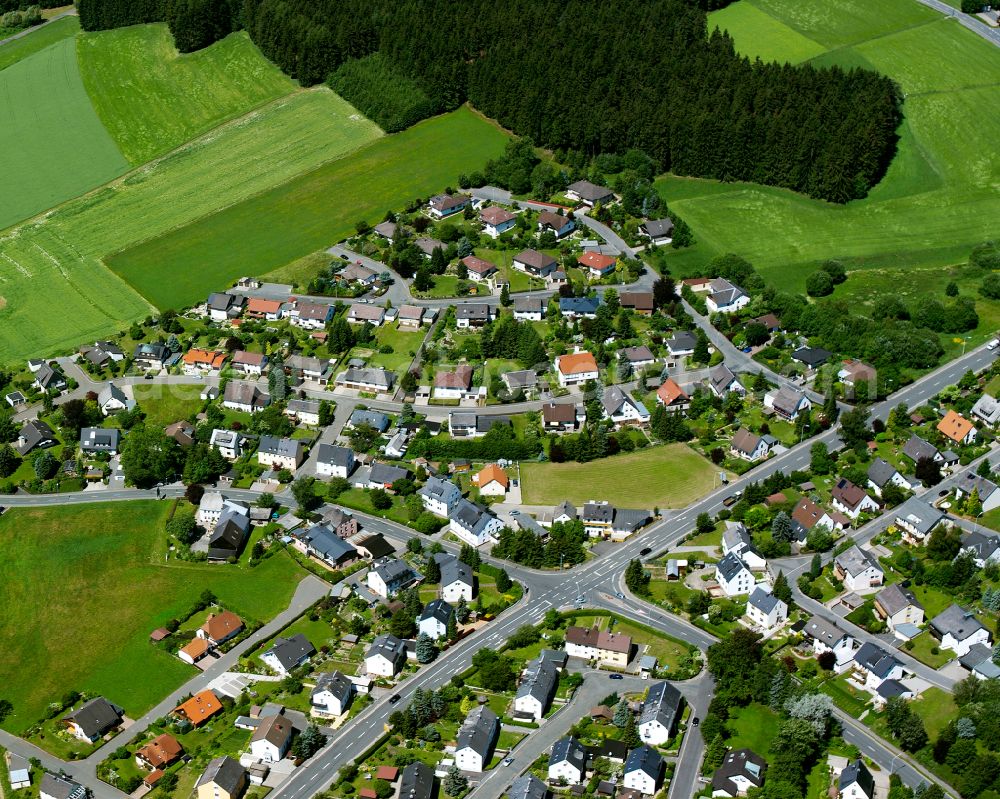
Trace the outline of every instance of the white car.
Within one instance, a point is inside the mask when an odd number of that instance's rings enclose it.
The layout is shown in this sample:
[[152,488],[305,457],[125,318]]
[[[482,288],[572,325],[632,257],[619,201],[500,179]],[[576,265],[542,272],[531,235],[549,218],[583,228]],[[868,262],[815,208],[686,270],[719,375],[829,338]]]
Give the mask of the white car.
[[1000,340],[996,339],[990,341],[987,345],[987,350],[995,350],[1000,344]]

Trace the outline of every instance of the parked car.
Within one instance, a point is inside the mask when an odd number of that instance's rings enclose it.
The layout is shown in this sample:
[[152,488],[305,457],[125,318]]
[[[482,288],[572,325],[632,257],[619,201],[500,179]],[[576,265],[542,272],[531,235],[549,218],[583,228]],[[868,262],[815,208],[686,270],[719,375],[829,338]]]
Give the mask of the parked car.
[[624,678],[622,674],[617,673],[613,673],[608,676],[612,680],[623,680]]

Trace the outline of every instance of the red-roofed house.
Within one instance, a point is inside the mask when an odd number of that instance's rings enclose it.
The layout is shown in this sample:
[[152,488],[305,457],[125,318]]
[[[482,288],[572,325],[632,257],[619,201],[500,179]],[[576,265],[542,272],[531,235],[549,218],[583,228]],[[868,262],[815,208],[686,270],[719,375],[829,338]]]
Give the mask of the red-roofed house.
[[583,268],[589,271],[591,278],[599,278],[608,275],[614,271],[617,261],[616,257],[592,251],[587,251],[577,258],[578,264]]

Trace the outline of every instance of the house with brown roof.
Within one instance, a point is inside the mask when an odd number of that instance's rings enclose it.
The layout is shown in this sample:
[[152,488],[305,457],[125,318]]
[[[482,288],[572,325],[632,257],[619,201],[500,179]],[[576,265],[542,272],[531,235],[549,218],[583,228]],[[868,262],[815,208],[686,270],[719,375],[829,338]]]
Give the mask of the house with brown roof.
[[571,403],[563,403],[547,402],[541,407],[543,428],[546,432],[570,432],[576,430],[585,419],[585,413],[583,409]]
[[165,768],[178,760],[183,753],[183,747],[171,734],[161,734],[135,752],[135,762],[139,767],[152,770]]
[[572,232],[576,227],[574,217],[561,215],[557,213],[549,211],[543,211],[539,214],[538,221],[538,228],[539,232],[544,232],[550,230],[554,233],[557,239],[560,239]]
[[173,710],[173,714],[189,722],[196,728],[223,710],[221,702],[212,690],[206,689],[193,696]]
[[173,438],[181,447],[186,447],[191,446],[194,442],[195,431],[192,425],[186,421],[183,420],[167,426],[164,430],[164,434],[169,438]]
[[514,268],[533,276],[544,278],[557,269],[558,264],[555,258],[551,256],[532,249],[526,249],[514,256],[512,263]]
[[440,371],[435,376],[432,396],[436,399],[461,399],[471,391],[474,372],[473,366],[467,364],[461,364],[449,371]]
[[766,458],[770,452],[772,441],[770,437],[757,435],[745,427],[741,427],[734,435],[729,449],[733,455],[752,463]]
[[632,640],[630,636],[606,631],[595,627],[587,628],[572,626],[566,630],[565,643],[566,654],[570,657],[577,657],[588,660],[598,660],[604,663],[623,668],[628,665],[632,648]]
[[565,193],[567,197],[589,206],[600,204],[607,204],[615,200],[614,191],[604,186],[600,186],[586,180],[578,180],[568,186]]
[[262,763],[273,763],[282,760],[288,752],[291,743],[293,728],[291,721],[282,714],[275,714],[266,717],[254,730],[250,743],[250,751],[254,759]]
[[275,321],[281,318],[282,314],[282,302],[277,300],[271,300],[252,297],[247,300],[246,308],[244,313],[247,318],[258,319],[264,319],[270,321]]
[[690,409],[690,398],[672,378],[666,378],[657,391],[657,403],[664,406],[668,412],[682,412]]
[[578,257],[577,262],[580,267],[589,272],[589,276],[593,279],[598,279],[614,272],[617,262],[617,258],[613,256],[594,251],[587,251]]
[[430,198],[428,213],[435,218],[440,219],[450,216],[462,211],[467,206],[471,203],[471,199],[468,195],[460,194],[441,194]]
[[555,360],[555,367],[560,385],[564,387],[581,384],[589,380],[597,380],[599,375],[597,363],[594,357],[590,352],[583,351],[575,353],[557,356]]
[[516,223],[516,215],[508,210],[495,206],[490,206],[480,211],[480,218],[483,223],[483,232],[492,238],[496,239],[505,232],[513,228]]
[[355,303],[351,305],[346,317],[348,323],[357,324],[363,324],[368,323],[374,326],[380,326],[383,322],[385,318],[385,309],[379,306],[366,303]]
[[844,513],[852,519],[856,519],[863,512],[878,512],[879,504],[873,499],[861,488],[845,478],[841,478],[831,491],[832,504],[835,509]]
[[654,309],[654,301],[652,292],[646,291],[636,291],[634,292],[621,292],[619,296],[619,303],[622,308],[630,309],[640,315],[647,316],[651,315]]
[[259,376],[262,375],[268,361],[267,356],[262,353],[254,353],[241,350],[233,353],[231,364],[233,369],[240,372],[245,375]]
[[209,654],[212,648],[210,642],[203,638],[195,637],[182,648],[178,650],[178,657],[183,661],[192,665],[197,663]]
[[215,647],[239,635],[244,630],[244,625],[240,617],[231,611],[225,610],[217,614],[209,614],[205,622],[195,634],[200,638],[206,639]]
[[974,444],[977,438],[977,431],[974,424],[953,410],[949,410],[938,424],[936,429],[955,444],[969,445]]
[[473,255],[470,255],[460,260],[468,270],[469,279],[478,282],[484,282],[498,272],[498,268],[495,264],[491,262]]
[[838,378],[845,386],[852,387],[859,383],[866,383],[873,382],[876,377],[876,371],[874,367],[859,360],[849,359],[844,361],[841,368],[838,373]]
[[800,541],[805,539],[809,531],[817,527],[823,527],[830,531],[834,530],[834,522],[831,516],[818,504],[808,497],[802,497],[793,510],[791,517],[794,532]]
[[397,323],[400,328],[404,327],[416,329],[422,326],[426,320],[431,318],[422,307],[408,304],[399,307],[397,313]]
[[472,483],[478,487],[481,495],[494,496],[505,496],[509,486],[509,478],[502,468],[495,464],[490,464],[485,467],[478,473],[472,477]]
[[190,375],[199,374],[218,375],[228,355],[223,351],[210,351],[196,348],[192,348],[182,356],[183,372]]

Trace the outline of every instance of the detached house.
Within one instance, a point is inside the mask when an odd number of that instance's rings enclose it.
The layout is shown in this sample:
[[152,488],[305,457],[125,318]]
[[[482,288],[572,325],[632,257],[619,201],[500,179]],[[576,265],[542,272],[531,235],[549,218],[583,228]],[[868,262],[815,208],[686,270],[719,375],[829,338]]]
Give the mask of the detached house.
[[709,285],[709,293],[705,300],[706,306],[711,313],[735,313],[750,303],[750,298],[743,289],[724,278],[715,278]]
[[976,491],[984,512],[988,512],[1000,506],[1000,492],[996,483],[986,478],[981,477],[972,472],[967,472],[959,481],[955,490],[956,498],[967,496]]
[[856,544],[835,557],[834,562],[833,574],[837,579],[842,581],[847,589],[853,591],[867,591],[882,584],[884,580],[884,571],[871,553],[862,549]]
[[774,413],[781,418],[790,421],[797,419],[800,414],[809,412],[812,406],[811,401],[802,393],[786,386],[774,391],[768,392],[764,398],[764,406],[768,409],[773,409]]
[[555,360],[555,366],[560,386],[566,387],[581,384],[589,380],[597,380],[599,375],[598,368],[595,358],[591,353],[584,351],[571,354],[557,356]]
[[543,429],[547,432],[570,432],[576,430],[585,420],[585,412],[583,408],[570,403],[563,403],[547,402],[542,407],[542,419]]
[[127,397],[123,391],[112,383],[108,383],[101,391],[98,396],[98,406],[104,416],[108,416],[123,410],[130,410],[135,407],[135,402]]
[[580,785],[586,777],[587,751],[575,737],[565,737],[556,741],[551,748],[548,763],[548,778],[550,782],[569,785]]
[[96,697],[83,705],[75,711],[63,717],[63,723],[69,730],[72,735],[82,741],[89,743],[94,743],[120,726],[124,717],[124,712],[122,708],[113,704],[103,697]]
[[755,584],[755,579],[746,563],[737,555],[731,552],[723,557],[716,565],[715,579],[727,597],[731,597],[750,593]]
[[568,185],[565,194],[569,198],[591,207],[598,204],[607,204],[615,200],[614,192],[609,188],[597,185],[587,180],[580,180]]
[[452,370],[438,372],[435,376],[433,391],[434,399],[460,399],[471,393],[474,371],[473,367],[467,364],[460,364]]
[[948,439],[959,445],[973,445],[977,439],[977,432],[973,423],[954,411],[950,409],[937,425],[937,430]]
[[722,539],[722,551],[723,555],[733,554],[741,560],[752,570],[765,570],[767,565],[766,560],[753,545],[752,538],[742,522],[726,521]]
[[846,514],[852,519],[857,519],[860,514],[864,512],[876,513],[879,509],[879,504],[862,489],[845,478],[841,478],[831,491],[832,504],[834,508]]
[[991,633],[976,617],[975,613],[953,603],[944,611],[930,621],[929,628],[933,636],[939,640],[941,648],[949,649],[960,657],[966,655],[970,648],[978,644],[988,644],[991,640]]
[[668,412],[686,412],[690,407],[690,398],[672,378],[667,378],[658,389],[656,395],[658,404],[662,405]]
[[478,547],[490,542],[503,529],[504,525],[502,521],[490,513],[465,499],[461,499],[451,514],[450,519],[449,531],[465,542],[474,547]]
[[245,440],[239,432],[230,430],[214,429],[211,435],[209,445],[214,448],[218,449],[221,454],[228,460],[233,461],[237,460],[242,454],[242,446]]
[[773,439],[769,436],[761,436],[751,432],[747,427],[741,427],[734,435],[729,449],[733,455],[752,463],[764,459],[769,455]]
[[472,602],[475,594],[475,579],[469,566],[452,555],[445,553],[438,553],[433,556],[439,565],[441,574],[441,595],[445,600],[454,605],[464,598],[468,602]]
[[407,563],[397,558],[387,558],[380,559],[374,563],[367,576],[367,586],[374,593],[384,598],[389,598],[416,581],[417,575]]
[[461,263],[464,264],[468,271],[469,279],[478,282],[484,282],[498,272],[498,267],[493,263],[485,260],[474,255],[470,255],[461,259]]
[[116,428],[101,428],[87,427],[80,430],[80,448],[83,453],[91,454],[104,452],[112,455],[117,454],[120,447],[121,437],[121,431]]
[[311,693],[310,710],[312,715],[329,718],[336,718],[349,710],[355,693],[355,686],[345,675],[338,671],[321,673]]
[[418,633],[427,635],[434,640],[438,641],[447,637],[447,631],[449,623],[454,615],[454,608],[445,600],[438,598],[427,603],[417,618]]
[[456,306],[456,326],[461,329],[474,328],[482,328],[494,318],[493,308],[488,304],[484,303],[463,303]]
[[218,646],[239,635],[244,630],[244,625],[240,617],[231,611],[225,610],[217,614],[210,614],[203,625],[196,632],[196,636],[207,641],[214,646]]
[[606,631],[595,627],[587,628],[572,626],[567,629],[565,639],[565,649],[568,656],[581,658],[587,660],[597,660],[606,664],[622,668],[627,667],[632,649],[632,640],[630,636]]
[[272,646],[260,656],[262,661],[280,676],[287,676],[291,671],[307,662],[316,652],[315,648],[301,632],[287,638],[280,637],[276,638]]
[[972,407],[971,411],[971,415],[985,425],[993,429],[1000,421],[1000,403],[994,397],[989,394],[983,394]]
[[292,310],[289,316],[289,320],[292,325],[308,330],[322,330],[333,317],[334,313],[334,306],[324,303],[317,303],[295,300]]
[[648,423],[650,415],[644,404],[625,392],[618,386],[611,386],[605,389],[602,402],[605,417],[611,420],[615,426],[632,425],[644,425]]
[[[63,775],[44,771],[39,785],[39,799],[88,799],[90,792],[86,787]],[[19,780],[13,780],[15,770],[11,767],[10,772],[12,788],[15,782],[19,784],[24,783],[21,787],[28,787],[30,783],[30,769],[26,760]]]
[[864,642],[855,655],[853,666],[855,673],[861,676],[866,688],[872,691],[876,690],[885,682],[891,680],[900,681],[905,675],[903,664],[884,649],[871,642]]
[[486,705],[479,705],[469,713],[458,732],[454,756],[456,766],[463,771],[478,773],[485,771],[491,761],[495,745],[499,736],[500,727],[499,720],[495,713]]
[[923,459],[932,460],[945,466],[945,460],[944,456],[936,447],[914,433],[903,446],[902,453],[916,463]]
[[816,527],[823,527],[830,531],[835,528],[835,524],[831,516],[820,506],[809,497],[802,497],[791,514],[791,518],[794,532],[799,541],[805,540],[809,532]]
[[639,225],[638,231],[639,235],[647,238],[655,245],[664,245],[672,243],[672,233],[674,229],[674,222],[670,219],[665,217],[657,220],[648,220]]
[[896,583],[884,587],[875,597],[874,604],[874,611],[879,618],[885,621],[889,629],[895,632],[896,628],[900,625],[918,626],[924,622],[924,609],[911,591]]
[[473,484],[477,486],[481,495],[486,496],[505,496],[509,486],[509,478],[502,468],[495,464],[489,464],[478,473],[472,477]]
[[579,319],[583,318],[594,319],[601,304],[601,299],[598,297],[560,297],[558,302],[559,306],[559,310],[562,316],[569,319]]
[[1000,536],[993,534],[986,534],[978,529],[966,535],[962,541],[962,553],[968,552],[972,554],[974,562],[978,568],[984,568],[989,564],[995,564],[1000,562]]
[[802,631],[813,642],[813,651],[817,654],[828,651],[833,652],[836,658],[836,671],[841,672],[852,661],[856,650],[854,637],[842,630],[834,624],[818,616],[813,616],[806,624]]
[[781,626],[787,620],[788,612],[787,604],[762,587],[755,587],[749,596],[746,611],[746,615],[750,622],[767,633]]
[[508,210],[495,206],[490,206],[480,211],[480,219],[482,220],[484,233],[492,238],[496,239],[505,232],[513,228],[516,223],[516,215]]
[[206,305],[208,316],[214,321],[229,321],[240,316],[244,307],[245,299],[242,295],[237,295],[226,293],[211,293],[208,298]]
[[141,768],[151,770],[164,769],[178,760],[184,752],[183,747],[171,734],[161,734],[135,752],[135,763]]
[[212,759],[195,785],[196,799],[237,799],[241,796],[247,785],[247,775],[242,765],[236,760],[227,756]]
[[355,303],[351,305],[346,317],[348,322],[354,324],[363,324],[367,323],[377,327],[381,325],[385,318],[385,309],[375,305],[364,303]]
[[227,353],[220,351],[211,351],[193,348],[183,355],[182,360],[184,373],[191,375],[199,374],[218,375],[227,358]]
[[240,350],[233,354],[231,362],[231,367],[235,370],[246,376],[259,377],[263,374],[268,361],[267,356],[261,353],[253,353]]
[[874,799],[875,793],[875,785],[874,778],[869,770],[862,760],[858,758],[843,769],[838,780],[838,799]]
[[538,221],[538,231],[543,232],[550,230],[554,233],[557,239],[560,239],[572,232],[576,227],[575,220],[570,216],[565,216],[549,211],[543,211],[539,214]]
[[244,381],[232,380],[227,383],[223,395],[223,406],[229,409],[250,413],[255,413],[262,410],[270,404],[270,396],[261,390],[253,383]]
[[750,749],[728,750],[722,764],[714,773],[711,784],[713,797],[729,797],[733,799],[740,796],[745,796],[750,788],[761,788],[764,782],[767,764],[765,760]]
[[554,257],[532,249],[526,249],[515,255],[512,261],[512,266],[516,269],[534,277],[545,278],[558,268],[558,263]]
[[64,375],[59,369],[55,368],[47,362],[43,362],[35,373],[33,384],[42,392],[63,392],[67,387],[67,382]]
[[337,375],[335,382],[338,387],[358,391],[374,393],[385,393],[390,391],[395,381],[395,374],[384,369],[375,367],[351,367]]
[[617,258],[613,256],[593,251],[587,251],[578,257],[577,262],[581,269],[585,270],[593,280],[612,274],[615,270],[617,263]]
[[545,315],[547,307],[547,299],[540,297],[517,297],[514,301],[513,312],[514,318],[520,321],[542,321]]
[[901,505],[894,510],[894,522],[903,532],[903,539],[908,543],[915,545],[922,545],[936,526],[945,518],[945,514],[917,497],[910,497]]
[[723,363],[709,369],[709,387],[713,394],[721,398],[725,398],[729,393],[734,392],[740,394],[741,396],[746,394],[746,390],[737,378],[735,374]]
[[882,458],[875,458],[867,470],[867,484],[877,496],[881,498],[883,489],[888,485],[895,485],[904,490],[909,490],[911,486],[904,476],[899,473],[897,469]]
[[637,727],[642,741],[653,746],[664,746],[675,734],[685,704],[683,696],[673,684],[663,681],[651,686],[643,703],[642,710]]
[[245,317],[252,319],[263,319],[269,321],[278,321],[282,316],[282,302],[278,300],[270,300],[252,297],[247,300],[247,304],[245,310]]
[[355,456],[353,450],[348,447],[342,447],[323,442],[318,445],[316,467],[317,476],[348,478],[355,467]]
[[418,491],[420,497],[425,509],[442,518],[449,518],[462,498],[461,490],[452,482],[436,476],[431,476]]
[[223,711],[223,707],[219,699],[212,690],[206,689],[194,695],[189,699],[174,709],[173,714],[187,721],[195,727],[199,727],[211,718]]
[[528,662],[522,674],[514,700],[514,710],[517,715],[528,718],[536,722],[541,720],[550,707],[558,682],[558,670],[554,664],[541,656]]
[[624,765],[624,776],[623,783],[625,787],[645,795],[655,795],[661,786],[664,769],[664,763],[662,758],[656,750],[644,744],[637,748],[630,751]]
[[23,425],[13,446],[17,453],[23,457],[36,449],[43,449],[57,446],[59,442],[54,432],[46,422],[37,419],[28,421]]
[[390,634],[376,636],[365,656],[365,669],[368,674],[392,678],[402,671],[406,663],[406,645],[402,640]]
[[262,763],[274,763],[283,759],[289,750],[293,732],[293,727],[291,721],[281,714],[275,714],[265,718],[255,729],[250,739],[250,752],[254,759]]
[[159,370],[163,368],[168,360],[172,357],[172,353],[165,345],[157,343],[142,343],[137,345],[133,355],[133,362],[137,369],[152,369]]
[[285,469],[294,472],[302,463],[305,453],[304,442],[298,439],[285,438],[266,435],[260,437],[257,453],[258,462],[262,465],[278,470]]
[[453,215],[462,211],[472,202],[469,196],[461,194],[441,194],[431,198],[429,205],[428,213],[435,218],[440,219]]

